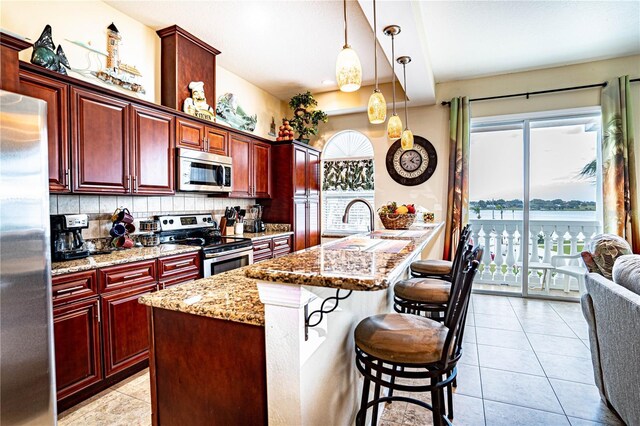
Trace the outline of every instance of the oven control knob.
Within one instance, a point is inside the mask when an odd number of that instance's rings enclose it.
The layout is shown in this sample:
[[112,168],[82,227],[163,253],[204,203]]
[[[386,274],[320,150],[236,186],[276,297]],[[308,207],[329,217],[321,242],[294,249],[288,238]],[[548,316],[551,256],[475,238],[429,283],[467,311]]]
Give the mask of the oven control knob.
[[172,220],[171,218],[169,221],[169,224],[173,224],[174,222],[173,218]]
[[167,219],[163,220],[163,224],[165,225],[169,222],[166,220]]

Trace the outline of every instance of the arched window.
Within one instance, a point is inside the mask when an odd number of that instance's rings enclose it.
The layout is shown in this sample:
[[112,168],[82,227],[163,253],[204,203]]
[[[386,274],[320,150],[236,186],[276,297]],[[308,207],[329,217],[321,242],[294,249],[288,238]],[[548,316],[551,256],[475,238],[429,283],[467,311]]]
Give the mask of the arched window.
[[355,198],[364,198],[374,207],[374,153],[372,144],[366,136],[359,132],[351,130],[346,130],[336,134],[325,145],[322,155],[322,182],[323,232],[328,234],[349,231],[366,231],[369,225],[369,211],[365,206],[359,203],[353,206],[350,212],[349,223],[345,225],[342,220],[346,205]]

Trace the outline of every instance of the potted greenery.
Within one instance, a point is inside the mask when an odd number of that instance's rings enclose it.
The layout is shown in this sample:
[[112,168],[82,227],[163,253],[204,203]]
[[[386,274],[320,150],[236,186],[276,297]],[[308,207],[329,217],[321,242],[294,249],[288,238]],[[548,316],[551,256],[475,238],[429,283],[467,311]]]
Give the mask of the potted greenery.
[[292,97],[289,102],[289,106],[293,112],[293,118],[289,119],[289,123],[298,134],[298,140],[309,144],[310,135],[317,135],[318,131],[318,125],[322,120],[325,124],[328,120],[327,114],[320,110],[315,109],[317,102],[309,91],[298,94]]

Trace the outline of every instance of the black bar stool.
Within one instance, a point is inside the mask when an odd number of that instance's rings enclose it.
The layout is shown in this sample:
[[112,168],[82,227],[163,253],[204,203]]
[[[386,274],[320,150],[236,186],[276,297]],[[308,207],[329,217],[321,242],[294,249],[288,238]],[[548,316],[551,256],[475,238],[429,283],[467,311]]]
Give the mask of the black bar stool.
[[469,240],[471,233],[470,225],[468,223],[462,230],[453,261],[439,260],[430,259],[424,260],[419,260],[412,262],[410,266],[412,277],[433,278],[437,278],[450,280],[454,273],[454,271],[456,260],[459,262],[465,247]]
[[[481,257],[482,249],[471,252],[468,248],[463,259],[465,267],[454,281],[450,294],[451,295],[444,321],[440,322],[412,314],[394,313],[372,316],[361,321],[355,329],[356,355],[356,363],[358,370],[364,375],[364,381],[361,405],[356,418],[356,425],[364,425],[368,408],[373,407],[372,425],[377,424],[378,406],[381,402],[394,401],[402,401],[418,405],[432,411],[434,426],[439,426],[450,423],[445,414],[444,388],[449,386],[457,374],[456,365],[462,354],[461,345],[472,282],[479,263],[477,259],[479,252]],[[394,396],[393,391],[416,392],[431,392],[431,404],[404,396]],[[369,393],[371,382],[375,384],[373,401],[369,401]],[[384,397],[380,396],[382,386],[389,389],[389,396]],[[409,383],[398,383],[396,379],[409,379]],[[449,391],[449,404],[453,398]]]

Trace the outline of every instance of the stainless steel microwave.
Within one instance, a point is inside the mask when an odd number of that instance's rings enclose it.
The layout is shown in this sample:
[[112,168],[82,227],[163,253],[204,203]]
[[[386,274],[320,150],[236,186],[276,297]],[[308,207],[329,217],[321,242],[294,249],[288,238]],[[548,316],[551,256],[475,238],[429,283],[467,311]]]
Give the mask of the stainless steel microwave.
[[231,192],[232,188],[232,161],[231,157],[222,156],[214,154],[182,148],[177,148],[178,165],[177,169],[178,187],[179,191],[205,192],[209,193],[214,192]]

